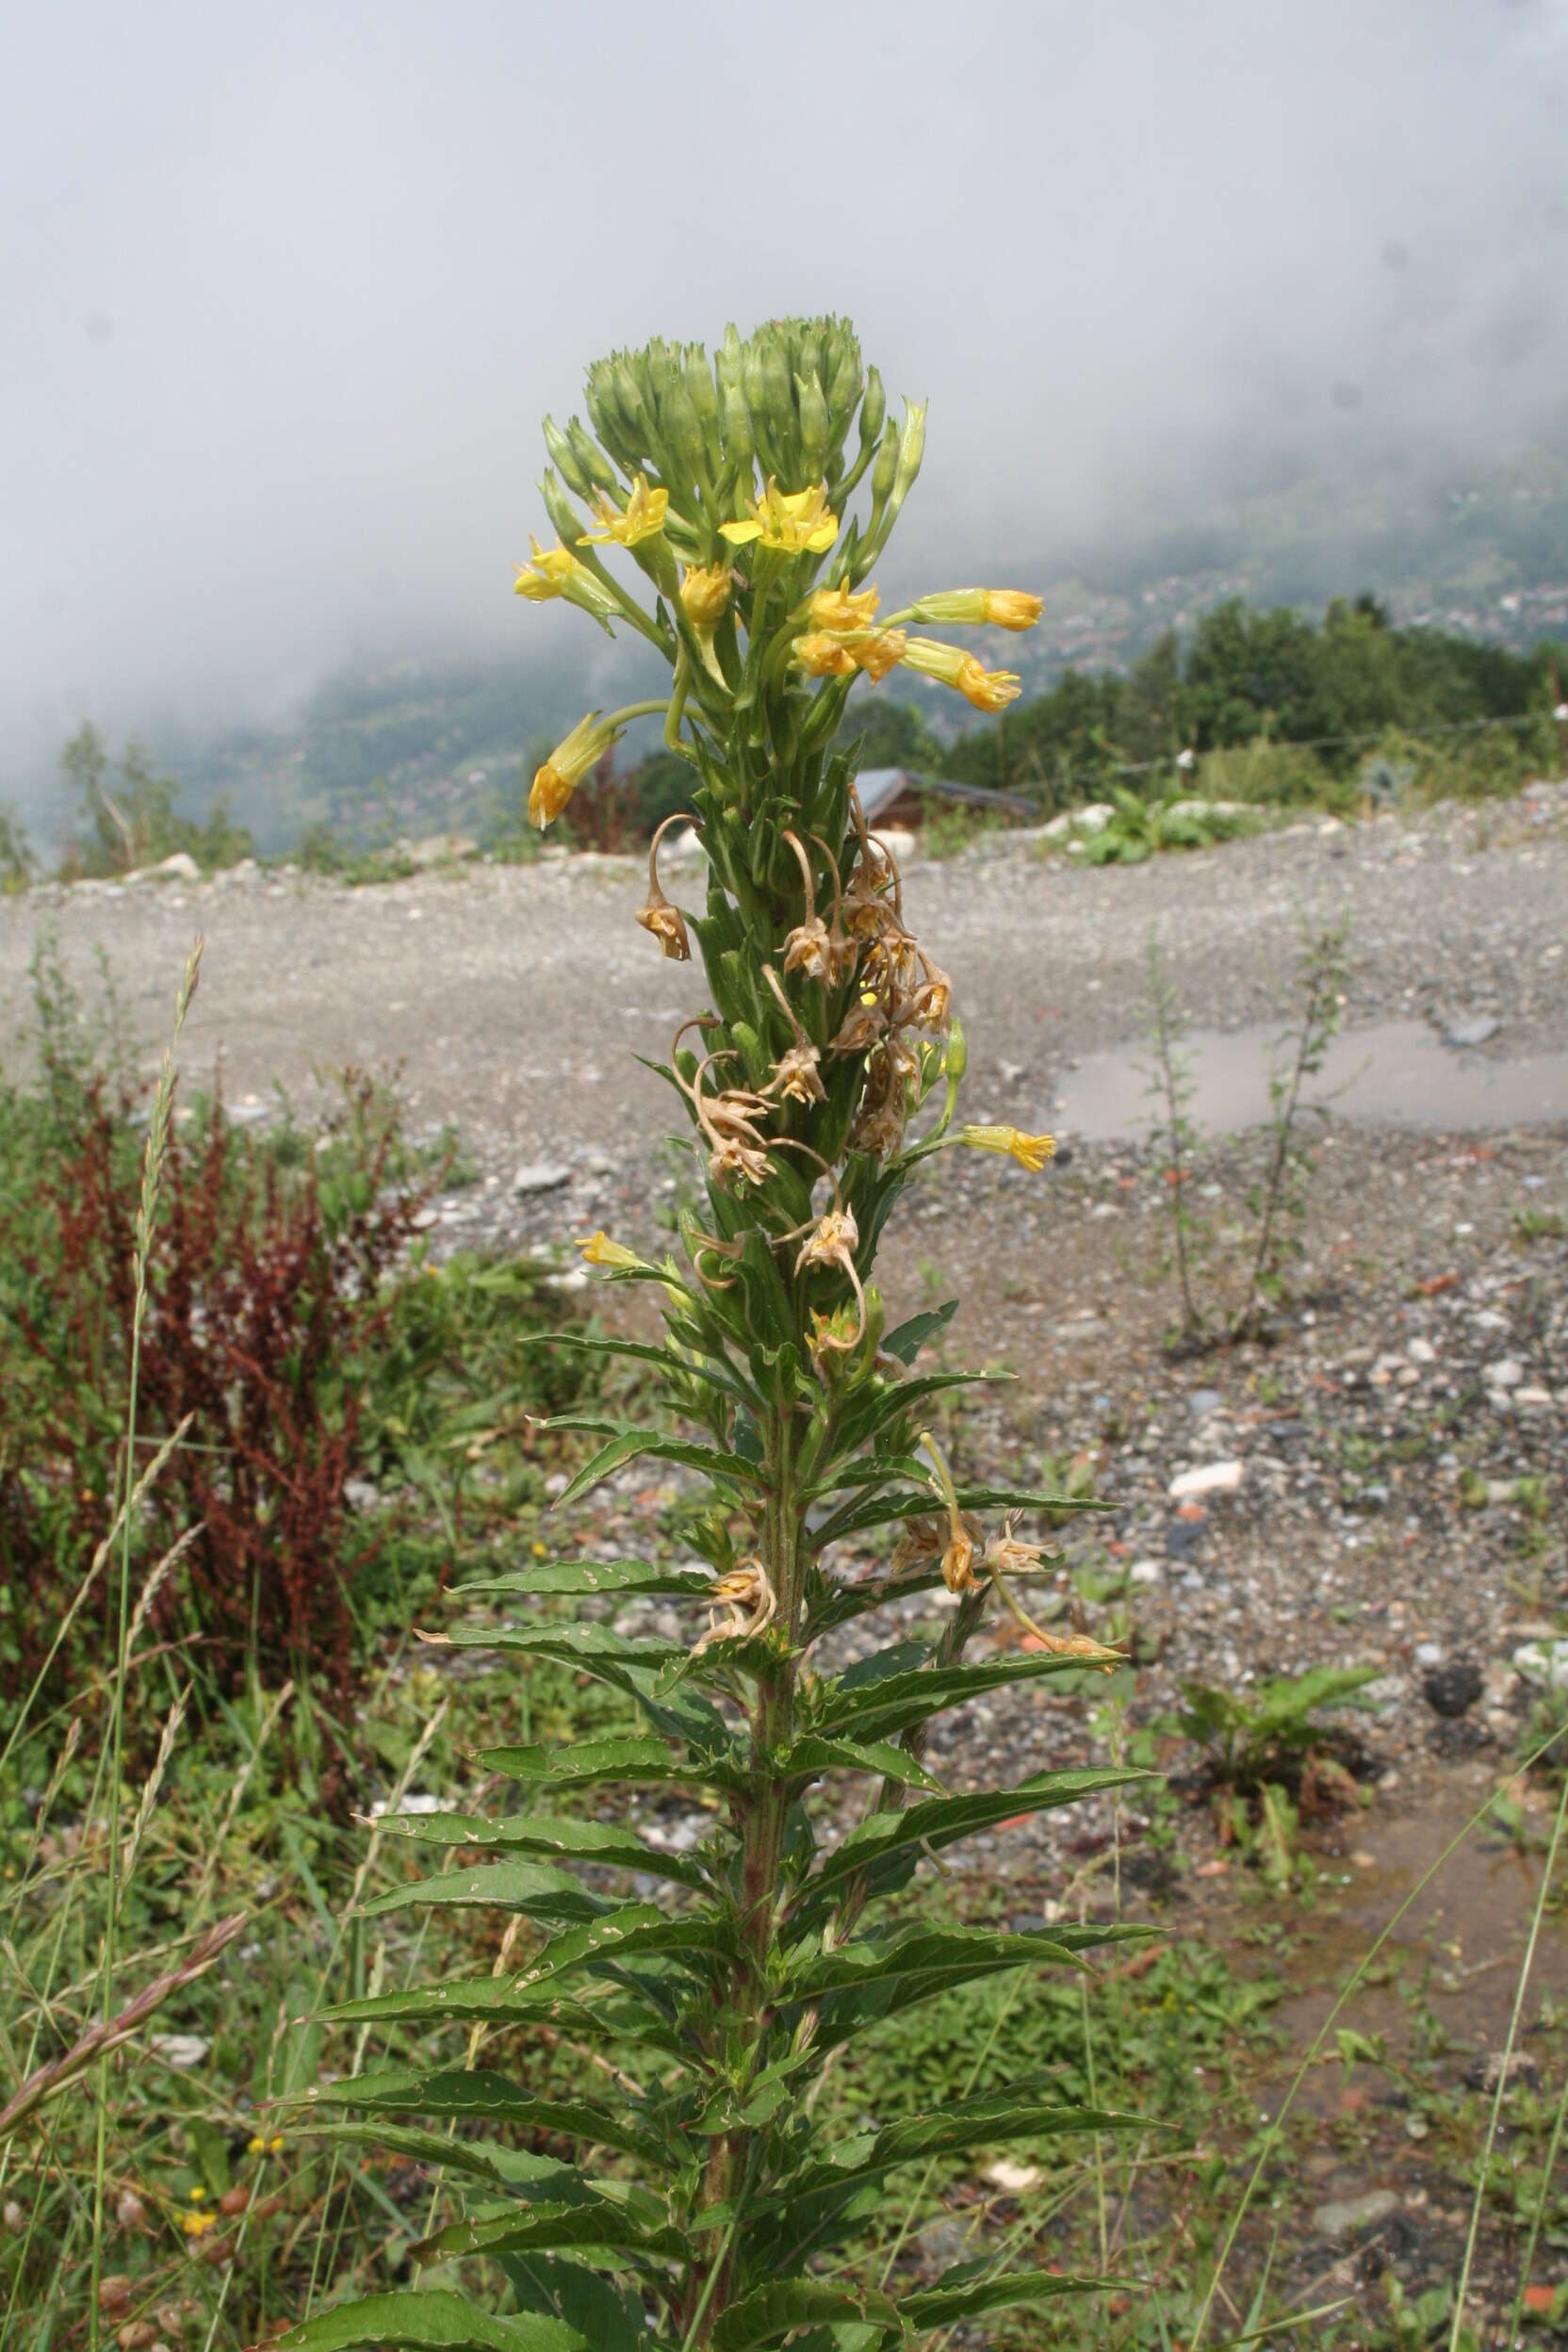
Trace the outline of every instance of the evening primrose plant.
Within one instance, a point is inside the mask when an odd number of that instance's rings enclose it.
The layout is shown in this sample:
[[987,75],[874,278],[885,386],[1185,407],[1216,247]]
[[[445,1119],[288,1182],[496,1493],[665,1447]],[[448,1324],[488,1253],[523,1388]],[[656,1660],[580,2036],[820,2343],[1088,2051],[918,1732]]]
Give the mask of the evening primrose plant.
[[[852,691],[903,664],[994,710],[1019,684],[925,627],[1031,627],[1040,603],[1021,591],[945,590],[884,616],[872,577],[922,465],[924,408],[895,421],[847,323],[778,321],[715,352],[658,342],[589,369],[583,422],[546,423],[545,508],[559,536],[518,574],[525,599],[562,599],[659,647],[672,672],[668,697],[584,718],[534,776],[531,813],[547,826],[626,726],[653,710],[691,772],[690,815],[707,867],[701,906],[678,907],[660,878],[660,828],[637,920],[667,958],[701,957],[712,1007],[678,1030],[664,1069],[700,1166],[700,1204],[680,1213],[680,1255],[656,1264],[601,1232],[581,1246],[609,1281],[652,1285],[664,1315],[664,1343],[573,1341],[637,1359],[664,1396],[658,1424],[579,1413],[551,1425],[598,1440],[563,1504],[643,1457],[682,1465],[706,1482],[686,1563],[540,1560],[463,1590],[524,1605],[518,1624],[425,1638],[560,1661],[634,1698],[643,1727],[634,1737],[482,1754],[515,1794],[493,1819],[438,1813],[381,1825],[454,1863],[367,1906],[484,1905],[509,1919],[494,1973],[349,2001],[330,2015],[366,2033],[454,2031],[450,2063],[371,2072],[319,2087],[326,2133],[440,2166],[440,2207],[412,2260],[442,2279],[316,2315],[285,2341],[302,2347],[437,2344],[557,2352],[795,2345],[881,2352],[988,2312],[1060,2296],[1084,2282],[973,2262],[901,2296],[855,2279],[856,2232],[900,2168],[1019,2141],[1114,2132],[1132,2119],[1074,2107],[1050,2075],[834,2139],[817,2118],[816,2093],[839,2052],[945,1990],[1021,1967],[1083,1968],[1082,1952],[1124,1931],[1090,1923],[1013,1935],[988,1927],[881,1923],[880,1905],[964,1836],[1138,1777],[1119,1770],[1041,1772],[1004,1790],[946,1788],[925,1760],[932,1720],[978,1694],[1119,1662],[1086,1637],[1043,1631],[1016,1592],[1048,1557],[1018,1524],[1082,1507],[1055,1494],[964,1485],[926,1428],[934,1399],[970,1376],[917,1368],[951,1305],[889,1329],[874,1262],[890,1210],[922,1164],[950,1147],[1005,1152],[1037,1174],[1051,1138],[955,1121],[965,1053],[949,978],[908,924],[896,858],[869,828],[839,736]],[[662,1790],[710,1809],[707,1842],[678,1853],[637,1827]],[[653,1599],[689,1613],[678,1639],[616,1629],[615,1612]],[[586,2052],[581,2095],[543,2086],[530,2049]],[[965,1656],[999,1610],[1028,1641]]]

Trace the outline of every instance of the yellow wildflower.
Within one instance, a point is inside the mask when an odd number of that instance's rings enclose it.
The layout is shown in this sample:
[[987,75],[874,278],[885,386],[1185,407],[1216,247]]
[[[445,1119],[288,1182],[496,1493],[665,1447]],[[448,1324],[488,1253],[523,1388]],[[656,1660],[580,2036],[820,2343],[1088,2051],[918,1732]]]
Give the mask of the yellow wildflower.
[[795,643],[791,657],[792,663],[817,678],[854,676],[858,665],[853,650],[837,637],[824,631],[812,631],[802,636]]
[[1037,625],[1044,606],[1040,596],[1016,590],[992,591],[975,587],[939,593],[922,597],[912,609],[914,617],[942,625],[991,625],[1018,633]]
[[270,2136],[253,2135],[248,2143],[247,2152],[252,2155],[274,2155],[281,2152],[285,2145],[282,2133],[275,2133]]
[[813,629],[838,634],[858,632],[872,627],[879,602],[879,593],[874,585],[857,594],[841,585],[830,589],[819,590],[811,599],[810,617]]
[[588,714],[534,774],[528,809],[531,822],[542,830],[562,813],[578,783],[587,775],[617,738],[619,730],[612,722],[603,722],[596,711]]
[[990,671],[960,648],[920,637],[908,638],[902,659],[905,665],[963,694],[975,707],[987,711],[997,711],[1018,697],[1021,688],[1016,674]]
[[618,509],[606,495],[599,493],[591,503],[601,528],[580,538],[580,546],[613,543],[629,548],[662,531],[669,502],[669,492],[662,487],[650,490],[645,474],[638,474],[624,510]]
[[180,2214],[180,2224],[186,2235],[194,2238],[216,2227],[218,2217],[214,2213],[195,2211]]
[[956,1140],[970,1148],[1009,1154],[1030,1172],[1039,1172],[1055,1152],[1055,1139],[1048,1134],[1032,1135],[1007,1125],[970,1125],[961,1129]]
[[683,571],[679,592],[681,605],[689,621],[697,630],[711,630],[723,616],[730,601],[732,576],[727,567],[722,566],[692,566]]
[[518,566],[514,592],[534,601],[544,601],[562,596],[566,580],[582,567],[575,554],[559,542],[549,551],[542,548],[536,536],[531,533],[531,560],[528,566]]
[[639,1262],[635,1252],[625,1246],[615,1242],[600,1228],[588,1237],[579,1237],[576,1246],[582,1251],[585,1264],[620,1270],[635,1266]]
[[903,630],[890,629],[878,631],[871,631],[857,639],[847,640],[858,665],[876,683],[904,660],[906,643]]
[[838,533],[838,519],[827,506],[825,484],[820,483],[799,492],[782,493],[770,477],[761,501],[748,501],[749,516],[721,525],[721,534],[734,545],[743,546],[758,540],[768,550],[792,554],[802,552],[822,553],[831,547]]

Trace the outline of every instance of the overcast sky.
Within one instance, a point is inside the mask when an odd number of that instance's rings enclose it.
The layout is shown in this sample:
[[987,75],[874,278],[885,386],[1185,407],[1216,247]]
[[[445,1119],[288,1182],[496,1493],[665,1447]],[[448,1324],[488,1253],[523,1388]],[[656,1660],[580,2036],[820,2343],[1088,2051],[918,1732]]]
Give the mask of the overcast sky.
[[62,0],[13,14],[0,105],[0,787],[77,724],[267,714],[356,649],[498,650],[551,622],[508,594],[536,508],[540,413],[574,408],[582,361],[654,332],[707,339],[785,310],[847,310],[894,391],[931,397],[927,471],[906,540],[936,575],[996,551],[1046,579],[1090,534],[1187,513],[1274,466],[1452,466],[1501,457],[1562,415],[1568,342],[1568,4],[1563,0],[1043,0],[761,7],[675,0],[560,5],[94,5]]

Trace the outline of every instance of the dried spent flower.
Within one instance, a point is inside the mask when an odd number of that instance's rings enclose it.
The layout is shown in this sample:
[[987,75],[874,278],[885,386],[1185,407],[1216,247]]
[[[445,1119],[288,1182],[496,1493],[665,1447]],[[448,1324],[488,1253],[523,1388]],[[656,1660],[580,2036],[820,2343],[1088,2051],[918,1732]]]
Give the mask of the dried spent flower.
[[[777,1600],[761,1560],[753,1556],[715,1580],[710,1596],[716,1606],[710,1612],[709,1629],[694,1645],[694,1656],[701,1656],[713,1642],[753,1639],[767,1629],[776,1615]],[[728,1611],[727,1617],[720,1619],[719,1609]]]

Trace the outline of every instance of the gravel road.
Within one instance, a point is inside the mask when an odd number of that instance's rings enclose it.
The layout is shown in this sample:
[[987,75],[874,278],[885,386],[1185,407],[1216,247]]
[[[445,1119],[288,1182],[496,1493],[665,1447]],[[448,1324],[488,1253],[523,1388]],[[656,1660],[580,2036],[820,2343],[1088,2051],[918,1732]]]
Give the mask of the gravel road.
[[[482,1168],[504,1179],[518,1162],[623,1153],[666,1116],[668,1093],[630,1057],[663,1054],[678,1020],[703,1004],[700,973],[662,960],[631,919],[642,887],[631,860],[547,855],[531,868],[474,867],[368,889],[248,869],[205,884],[51,887],[0,904],[0,1040],[25,1034],[29,959],[45,933],[90,990],[100,951],[150,1066],[157,1058],[184,952],[199,927],[208,945],[183,1059],[199,1081],[220,1051],[230,1104],[264,1105],[277,1082],[308,1106],[318,1071],[400,1063],[416,1120],[454,1124]],[[1207,852],[1086,872],[1019,837],[995,837],[951,861],[910,860],[905,906],[916,932],[951,973],[971,1044],[972,1116],[999,1102],[1021,1123],[1046,1124],[1060,1075],[1082,1055],[1135,1039],[1142,1027],[1146,935],[1157,923],[1169,971],[1196,1024],[1231,1030],[1284,1014],[1291,1004],[1298,908],[1350,919],[1349,1024],[1397,1018],[1496,1020],[1489,1054],[1525,1055],[1568,1047],[1568,787],[1544,787],[1519,802],[1343,827],[1317,819]],[[677,896],[698,896],[691,868],[665,875]]]

